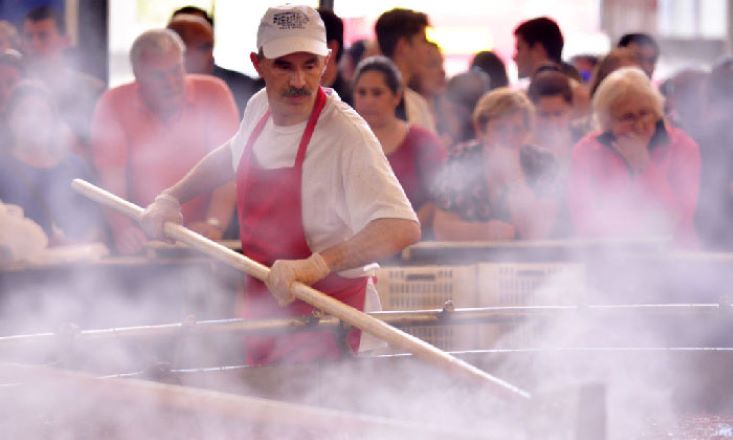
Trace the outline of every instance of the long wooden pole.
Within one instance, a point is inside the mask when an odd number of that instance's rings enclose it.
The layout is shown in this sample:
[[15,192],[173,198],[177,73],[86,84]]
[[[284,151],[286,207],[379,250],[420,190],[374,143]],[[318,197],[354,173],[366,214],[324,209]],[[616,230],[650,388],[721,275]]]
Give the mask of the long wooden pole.
[[[341,320],[394,346],[402,349],[431,364],[448,372],[465,377],[484,385],[501,396],[510,399],[530,400],[531,396],[528,392],[504,380],[494,376],[443,351],[422,340],[393,327],[308,286],[295,282],[291,288],[291,293],[297,298]],[[269,272],[269,268],[200,235],[178,224],[167,222],[163,229],[166,236],[186,244],[202,252],[258,279],[265,280]],[[75,179],[71,186],[80,193],[93,200],[139,221],[143,213],[143,209],[136,205],[81,179]]]
[[[238,423],[284,428],[289,432],[305,432],[314,431],[325,434],[345,434],[358,438],[366,432],[375,437],[441,439],[446,438],[469,439],[486,438],[480,435],[449,429],[426,427],[413,423],[376,416],[358,414],[339,410],[314,407],[299,404],[183,386],[159,383],[136,379],[99,378],[83,373],[58,370],[46,367],[6,363],[0,363],[0,376],[15,383],[5,390],[14,396],[3,403],[2,409],[22,408],[28,401],[23,397],[30,396],[37,400],[43,394],[42,402],[33,406],[31,413],[40,412],[39,407],[52,409],[59,422],[74,422],[73,418],[64,421],[64,415],[75,415],[74,411],[84,410],[85,422],[94,423],[87,418],[99,416],[124,419],[125,414],[140,414],[136,417],[155,417],[156,412],[171,409],[182,411],[201,415],[221,416]],[[162,426],[143,424],[141,429],[161,429]],[[98,402],[90,410],[78,405],[81,401],[83,405],[93,402]],[[68,397],[73,395],[74,405],[67,407],[69,403]]]

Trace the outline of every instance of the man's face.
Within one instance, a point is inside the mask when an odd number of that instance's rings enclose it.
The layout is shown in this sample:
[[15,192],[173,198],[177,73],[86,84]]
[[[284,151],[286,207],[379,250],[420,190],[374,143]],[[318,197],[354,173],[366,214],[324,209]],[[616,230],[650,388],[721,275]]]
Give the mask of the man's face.
[[555,95],[541,96],[535,104],[536,110],[536,121],[538,131],[549,133],[555,133],[569,130],[569,126],[572,114],[572,104],[566,101],[562,94]]
[[444,60],[440,51],[435,45],[427,45],[427,56],[419,75],[422,93],[427,93],[431,95],[436,95],[442,92],[446,86],[446,74],[443,65]]
[[176,49],[172,49],[163,54],[149,53],[143,53],[138,64],[133,70],[143,98],[150,110],[161,115],[166,116],[178,112],[183,104],[185,96],[185,74],[182,54]]
[[328,58],[305,52],[297,52],[273,59],[269,59],[252,54],[251,59],[257,71],[266,84],[266,90],[270,106],[275,122],[282,126],[300,122],[307,119],[311,112],[316,94]]
[[532,47],[519,35],[515,35],[515,53],[513,57],[518,69],[518,77],[523,78],[528,77],[532,75],[534,67],[533,64],[533,60]]
[[421,71],[428,62],[430,48],[430,44],[428,43],[425,29],[424,27],[421,31],[407,39],[408,50],[406,52],[408,56],[408,61],[410,66],[413,66],[413,73],[417,73]]
[[640,66],[650,79],[654,72],[658,56],[657,52],[653,46],[648,44],[629,43],[628,47],[634,54],[638,60]]
[[25,20],[23,30],[23,45],[25,53],[32,59],[46,59],[59,56],[68,45],[66,37],[61,34],[54,20],[50,18],[37,21]]

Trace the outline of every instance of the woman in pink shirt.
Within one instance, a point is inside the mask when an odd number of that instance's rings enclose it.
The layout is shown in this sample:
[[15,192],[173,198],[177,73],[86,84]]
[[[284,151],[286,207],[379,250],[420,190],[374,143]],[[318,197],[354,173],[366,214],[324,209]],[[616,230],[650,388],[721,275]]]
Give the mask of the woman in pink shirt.
[[578,235],[589,237],[635,238],[644,237],[673,237],[679,243],[690,244],[696,242],[693,220],[698,197],[700,173],[700,154],[698,145],[682,131],[666,124],[663,118],[663,99],[643,72],[635,67],[626,67],[613,72],[599,86],[593,98],[593,105],[601,130],[585,137],[574,148],[571,164],[569,194],[571,214]]

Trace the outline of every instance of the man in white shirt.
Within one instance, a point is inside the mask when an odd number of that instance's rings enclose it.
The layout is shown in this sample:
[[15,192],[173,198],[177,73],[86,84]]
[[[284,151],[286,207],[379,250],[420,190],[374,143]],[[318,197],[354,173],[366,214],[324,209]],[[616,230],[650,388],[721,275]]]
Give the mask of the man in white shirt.
[[[363,311],[368,297],[375,294],[374,287],[360,267],[391,255],[420,238],[418,222],[375,137],[364,120],[332,92],[318,87],[329,55],[323,22],[316,11],[310,7],[288,5],[268,9],[259,26],[257,40],[258,52],[249,55],[253,65],[265,82],[266,88],[254,95],[248,104],[238,133],[196,165],[184,179],[162,192],[146,210],[142,223],[152,236],[160,237],[163,222],[179,220],[178,205],[199,193],[233,179],[237,181],[237,204],[243,250],[248,257],[272,267],[265,285],[248,276],[245,295],[239,315],[248,318],[292,317],[311,314],[312,307],[300,301],[294,301],[288,289],[295,280],[309,285]],[[343,350],[333,333],[300,331],[282,336],[252,337],[247,339],[247,360],[251,365],[342,357]],[[349,350],[357,351],[361,333],[351,330],[346,340]]]
[[407,86],[422,66],[427,63],[429,45],[426,35],[426,29],[429,24],[428,18],[426,14],[402,8],[395,8],[382,14],[375,24],[375,31],[382,54],[392,60],[400,71],[404,86],[404,98],[397,109],[397,116],[409,122],[418,125],[434,133],[437,133],[435,119],[425,98]]

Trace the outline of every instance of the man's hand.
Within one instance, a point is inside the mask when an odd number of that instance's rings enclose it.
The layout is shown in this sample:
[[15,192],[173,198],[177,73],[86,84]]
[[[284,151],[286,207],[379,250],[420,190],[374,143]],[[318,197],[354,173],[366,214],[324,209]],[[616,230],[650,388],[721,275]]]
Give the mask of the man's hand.
[[279,260],[275,261],[265,282],[268,288],[281,306],[284,306],[292,302],[294,298],[290,291],[290,287],[293,282],[300,282],[306,285],[311,285],[324,278],[330,273],[331,269],[320,254],[314,253],[308,259],[292,260]]
[[632,170],[636,173],[641,173],[647,167],[650,162],[650,159],[648,147],[648,141],[639,136],[632,134],[627,134],[616,138],[612,145],[624,159]]
[[141,218],[141,224],[143,229],[148,236],[152,238],[169,241],[165,237],[163,231],[163,225],[167,222],[173,222],[178,224],[182,224],[181,206],[177,199],[172,196],[163,193],[157,196],[154,201],[145,210]]

